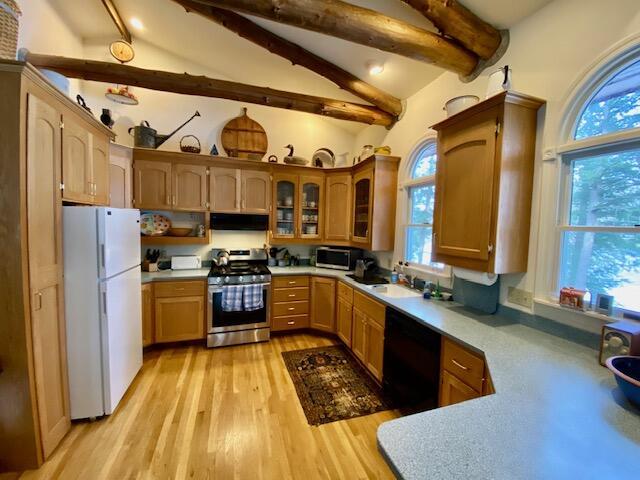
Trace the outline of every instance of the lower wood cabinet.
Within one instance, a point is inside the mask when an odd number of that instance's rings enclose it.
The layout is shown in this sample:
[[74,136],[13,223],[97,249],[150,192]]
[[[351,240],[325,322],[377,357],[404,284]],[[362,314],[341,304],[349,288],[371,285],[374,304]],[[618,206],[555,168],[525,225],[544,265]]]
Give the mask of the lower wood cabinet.
[[271,328],[272,332],[295,330],[309,327],[310,281],[308,276],[284,276],[282,277],[274,277],[272,281]]
[[351,349],[354,354],[361,362],[365,363],[366,335],[366,314],[354,307],[352,315],[353,322],[352,323],[352,340]]
[[336,283],[334,279],[319,277],[312,277],[311,282],[311,305],[310,326],[315,329],[331,333],[336,331],[335,324]]
[[189,340],[203,339],[205,335],[205,285],[203,281],[185,281],[181,282],[159,282],[154,287],[155,299],[154,303],[155,343],[160,343]]
[[352,317],[353,307],[349,301],[339,297],[337,301],[336,330],[337,335],[348,347],[352,347],[352,327],[353,321]]
[[359,359],[378,381],[382,381],[383,373],[384,334],[385,322],[385,306],[358,292],[354,292],[354,300],[352,318],[352,338],[351,347],[354,354]]
[[447,406],[480,397],[482,395],[455,376],[444,369],[441,373],[440,392],[440,396],[439,407]]
[[153,283],[148,283],[146,284],[142,284],[141,291],[142,317],[142,332],[143,348],[154,343],[155,333],[153,313],[154,308],[153,291]]

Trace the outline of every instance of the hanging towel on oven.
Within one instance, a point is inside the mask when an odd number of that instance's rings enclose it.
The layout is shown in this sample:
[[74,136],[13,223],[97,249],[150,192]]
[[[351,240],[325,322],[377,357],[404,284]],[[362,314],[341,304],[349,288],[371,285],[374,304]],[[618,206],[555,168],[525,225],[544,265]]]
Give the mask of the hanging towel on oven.
[[222,297],[222,310],[226,312],[235,312],[243,310],[243,290],[246,288],[242,285],[232,285],[228,286],[223,286]]
[[263,298],[263,284],[255,284],[253,285],[244,285],[243,299],[244,309],[246,311],[253,311],[257,310],[262,309],[264,305]]

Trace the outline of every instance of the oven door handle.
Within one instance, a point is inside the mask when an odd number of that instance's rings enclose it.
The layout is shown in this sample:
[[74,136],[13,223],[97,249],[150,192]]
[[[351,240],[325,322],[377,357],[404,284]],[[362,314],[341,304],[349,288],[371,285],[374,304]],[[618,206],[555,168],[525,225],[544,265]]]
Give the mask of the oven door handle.
[[[221,293],[223,290],[224,286],[215,286],[211,285],[208,287],[208,291],[210,294],[215,293]],[[263,287],[263,289],[267,289],[270,287],[271,283],[262,283],[258,284],[246,284],[251,286],[255,285],[259,285]],[[234,286],[238,286],[239,285],[232,285]]]

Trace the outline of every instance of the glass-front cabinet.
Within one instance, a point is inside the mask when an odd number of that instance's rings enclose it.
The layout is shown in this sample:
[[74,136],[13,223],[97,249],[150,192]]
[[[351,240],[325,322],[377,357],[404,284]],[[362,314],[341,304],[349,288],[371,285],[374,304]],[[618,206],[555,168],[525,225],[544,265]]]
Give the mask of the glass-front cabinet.
[[296,235],[296,231],[298,204],[297,192],[298,188],[298,177],[295,175],[281,174],[275,174],[273,178],[273,184],[274,192],[273,197],[275,201],[274,215],[272,229],[272,238],[294,238]]
[[352,241],[365,243],[369,242],[372,205],[373,170],[367,170],[354,175],[353,220],[352,237]]
[[299,186],[301,194],[300,204],[298,233],[300,238],[309,239],[317,239],[321,238],[322,227],[323,223],[323,201],[324,177],[308,176],[299,176]]

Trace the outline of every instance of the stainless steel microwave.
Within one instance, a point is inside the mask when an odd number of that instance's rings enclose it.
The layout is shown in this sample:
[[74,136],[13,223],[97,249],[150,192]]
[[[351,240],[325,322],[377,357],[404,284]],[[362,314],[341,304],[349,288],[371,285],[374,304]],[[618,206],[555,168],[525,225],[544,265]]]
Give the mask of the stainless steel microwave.
[[319,247],[316,250],[316,266],[321,267],[348,271],[355,269],[356,260],[362,257],[362,250],[351,248]]

